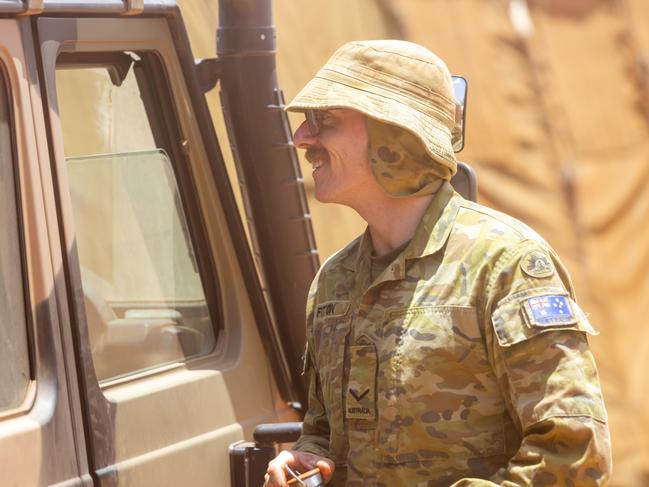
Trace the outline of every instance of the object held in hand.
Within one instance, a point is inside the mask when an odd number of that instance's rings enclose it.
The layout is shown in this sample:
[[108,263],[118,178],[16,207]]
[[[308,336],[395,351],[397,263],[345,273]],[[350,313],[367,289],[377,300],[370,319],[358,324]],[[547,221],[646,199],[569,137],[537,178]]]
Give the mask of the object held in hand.
[[316,487],[324,487],[324,481],[320,473],[319,468],[315,468],[306,472],[301,474],[293,470],[289,466],[285,466],[286,470],[290,476],[294,477],[288,481],[288,485],[293,486]]

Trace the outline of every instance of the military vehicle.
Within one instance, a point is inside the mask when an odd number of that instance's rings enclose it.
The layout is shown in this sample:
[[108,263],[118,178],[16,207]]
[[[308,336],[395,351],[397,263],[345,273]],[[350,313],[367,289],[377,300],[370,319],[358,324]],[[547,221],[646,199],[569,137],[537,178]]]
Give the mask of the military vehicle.
[[[0,468],[2,485],[211,485],[260,485],[268,458],[275,453],[275,443],[295,440],[308,386],[300,374],[304,335],[303,315],[306,290],[319,265],[302,179],[275,72],[275,37],[269,1],[221,1],[216,59],[194,60],[179,8],[170,0],[0,0],[0,223],[0,275],[2,279],[0,345]],[[204,96],[218,84],[245,205],[245,219],[240,216]],[[475,183],[466,171],[458,187],[475,195]]]

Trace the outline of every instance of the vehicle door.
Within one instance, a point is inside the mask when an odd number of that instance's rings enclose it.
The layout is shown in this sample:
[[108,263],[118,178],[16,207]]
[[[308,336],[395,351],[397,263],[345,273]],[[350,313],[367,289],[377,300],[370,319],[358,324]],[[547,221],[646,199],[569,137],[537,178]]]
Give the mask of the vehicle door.
[[60,317],[60,303],[66,299],[65,288],[59,286],[63,276],[63,264],[58,242],[49,238],[57,233],[57,220],[49,170],[49,161],[30,18],[0,17],[0,229],[0,355],[2,359],[0,370],[0,484],[8,486],[47,485],[92,485],[89,475],[70,330]]
[[199,122],[178,53],[178,32],[171,33],[169,19],[179,14],[176,9],[171,14],[129,17],[89,17],[41,16],[37,21],[37,36],[42,59],[51,154],[68,296],[67,310],[78,360],[90,471],[100,485],[227,485],[229,481],[228,445],[240,439],[258,423],[276,420],[281,403],[257,326],[263,305],[253,292],[258,283],[219,152],[208,154],[207,146],[216,147]]

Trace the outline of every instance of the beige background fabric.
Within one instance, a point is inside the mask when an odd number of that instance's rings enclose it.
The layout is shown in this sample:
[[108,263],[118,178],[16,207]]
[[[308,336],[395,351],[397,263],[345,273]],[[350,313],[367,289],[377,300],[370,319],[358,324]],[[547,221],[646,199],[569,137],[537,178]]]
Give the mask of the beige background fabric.
[[[649,486],[649,297],[649,228],[646,224],[649,207],[649,121],[649,3],[645,0],[388,0],[311,0],[307,2],[275,0],[274,12],[278,35],[278,74],[287,99],[291,98],[341,44],[354,39],[402,37],[425,45],[446,60],[452,72],[469,79],[468,122],[466,148],[459,158],[474,166],[479,180],[479,201],[521,219],[537,230],[555,247],[571,271],[581,303],[600,335],[590,340],[598,362],[610,417],[614,450],[614,486]],[[350,209],[313,202],[310,169],[303,164],[318,245],[322,260],[362,231],[363,223]],[[217,9],[215,0],[180,0],[196,57],[214,56]],[[217,89],[208,96],[225,155],[235,176],[219,111]],[[294,128],[301,118],[291,115]]]

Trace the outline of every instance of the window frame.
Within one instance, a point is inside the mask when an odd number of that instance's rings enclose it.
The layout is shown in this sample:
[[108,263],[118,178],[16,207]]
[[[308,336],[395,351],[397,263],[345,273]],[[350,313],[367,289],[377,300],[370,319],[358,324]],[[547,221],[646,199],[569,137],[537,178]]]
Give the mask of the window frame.
[[[212,252],[189,156],[191,152],[183,125],[183,117],[179,115],[176,100],[178,94],[174,92],[163,54],[153,48],[138,49],[138,45],[120,45],[111,50],[101,49],[75,50],[67,44],[56,52],[53,73],[46,73],[46,77],[51,76],[54,99],[49,101],[58,107],[55,74],[60,65],[58,59],[64,56],[64,66],[84,68],[93,65],[92,56],[96,54],[98,62],[94,66],[106,66],[110,57],[127,51],[135,53],[143,59],[147,59],[139,69],[132,65],[147,116],[156,144],[163,142],[161,148],[168,153],[186,223],[186,237],[191,244],[194,259],[203,289],[215,341],[208,352],[156,364],[111,378],[98,381],[93,367],[94,379],[102,389],[157,374],[210,356],[220,350],[225,327],[220,283],[216,261]],[[71,292],[71,317],[77,330],[83,321],[84,333],[87,337],[87,319],[83,301],[83,293]],[[80,263],[77,249],[67,255],[68,281],[71,288],[82,288],[79,270]],[[91,361],[92,354],[87,345],[80,344]],[[71,219],[74,227],[74,216],[65,214],[62,219]],[[147,105],[147,98],[158,103]],[[60,189],[56,199],[61,198]],[[163,115],[156,118],[156,112]],[[54,172],[61,171],[55,167]],[[77,53],[79,60],[75,61]]]
[[17,148],[16,117],[13,100],[14,96],[7,67],[4,60],[0,57],[0,104],[6,103],[9,133],[8,132],[9,153],[11,158],[12,180],[14,190],[15,210],[18,242],[20,273],[22,280],[21,284],[23,299],[25,335],[29,375],[21,403],[17,406],[0,411],[0,421],[28,411],[34,403],[37,386],[36,382],[37,362],[36,353],[34,347],[35,338],[34,321],[30,290],[29,272],[27,272],[27,261],[25,237],[23,203],[21,185],[21,173]]

